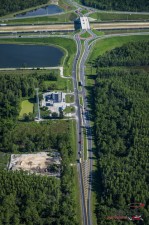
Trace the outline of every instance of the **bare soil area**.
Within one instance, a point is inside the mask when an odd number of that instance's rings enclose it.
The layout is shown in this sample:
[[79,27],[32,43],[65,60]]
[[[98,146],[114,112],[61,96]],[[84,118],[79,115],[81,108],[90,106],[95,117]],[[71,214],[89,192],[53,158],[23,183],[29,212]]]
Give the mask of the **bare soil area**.
[[[39,152],[41,153],[29,154],[12,154],[9,166],[9,170],[21,170],[28,171],[32,173],[45,174],[45,175],[58,176],[60,175],[60,169],[61,159],[59,155],[57,154],[56,154],[53,156],[48,156],[50,155],[46,152]],[[54,170],[50,169],[51,166],[53,166],[58,169]]]

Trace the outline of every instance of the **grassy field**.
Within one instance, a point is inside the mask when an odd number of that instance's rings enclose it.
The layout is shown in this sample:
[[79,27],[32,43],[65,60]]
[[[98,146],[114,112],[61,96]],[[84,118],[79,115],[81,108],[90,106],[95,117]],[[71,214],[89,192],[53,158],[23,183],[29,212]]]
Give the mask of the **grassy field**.
[[27,75],[34,74],[38,76],[40,75],[49,74],[49,73],[54,71],[54,74],[58,76],[60,75],[60,73],[58,69],[53,69],[55,70],[51,69],[46,70],[48,69],[34,69],[30,70],[26,69],[22,70],[24,69],[17,69],[15,70],[0,70],[0,75],[18,75],[22,74],[23,75]]
[[83,100],[81,95],[79,98],[80,105],[84,106],[83,105]]
[[32,103],[28,100],[23,100],[21,104],[21,110],[19,116],[21,118],[22,118],[24,114],[29,114],[30,112],[33,113],[33,103]]
[[88,62],[90,61],[90,62],[94,60],[100,55],[101,55],[107,51],[109,51],[115,48],[115,47],[119,47],[126,43],[133,41],[137,41],[148,40],[149,36],[148,35],[144,35],[136,36],[138,35],[134,36],[136,35],[132,36],[118,37],[113,37],[104,39],[97,41],[97,42],[93,48],[93,49],[89,57]]
[[89,15],[89,17],[96,19],[98,20],[96,21],[106,21],[121,20],[149,20],[149,15],[141,14],[129,14],[131,13],[126,14],[110,13],[106,13],[96,12]]
[[81,12],[83,15],[87,13],[89,11],[85,9],[84,8]]
[[65,10],[66,11],[72,10],[76,8],[71,4],[68,3],[67,0],[59,0],[58,3],[59,1],[59,6]]
[[67,113],[65,114],[70,113],[74,113],[75,111],[75,110],[74,106],[67,106],[64,111],[64,113]]
[[47,23],[46,24],[56,23],[73,22],[77,17],[77,15],[73,12],[68,12],[70,13],[65,13],[57,16],[57,15],[46,16],[40,17],[26,18],[11,20],[9,20],[5,23],[9,25],[12,24],[40,24],[45,23],[43,24]]
[[9,43],[22,44],[26,44],[49,45],[47,46],[53,45],[61,48],[65,53],[61,63],[64,67],[64,74],[65,76],[69,76],[71,75],[72,67],[72,63],[75,55],[76,49],[76,45],[74,41],[74,40],[66,38],[58,37],[50,37],[48,38],[24,38],[18,39],[12,38],[14,39],[2,39],[1,38],[0,43]]
[[66,103],[73,103],[74,101],[74,95],[69,95],[71,94],[67,95],[66,94],[65,100],[66,98]]
[[81,203],[80,188],[79,181],[77,167],[76,166],[74,167],[73,168],[75,180],[74,187],[75,187],[75,191],[76,195],[74,196],[76,196],[77,208],[77,218],[79,222],[79,225],[82,225],[81,209]]
[[104,34],[118,34],[122,33],[120,34],[125,33],[137,33],[141,31],[142,32],[149,32],[149,29],[126,29],[128,30],[125,29],[123,30],[104,30]]
[[8,154],[0,152],[0,169],[6,169],[7,167],[8,162],[9,164],[10,154]]
[[104,32],[102,31],[100,31],[93,29],[93,32],[98,36],[104,35]]
[[83,38],[88,38],[92,36],[87,32],[86,32],[81,35],[79,36]]
[[73,91],[73,88],[72,79],[65,79],[59,76],[57,80],[58,81],[44,81],[45,86],[46,84],[47,89],[56,90],[60,90],[65,92],[69,92],[68,93]]

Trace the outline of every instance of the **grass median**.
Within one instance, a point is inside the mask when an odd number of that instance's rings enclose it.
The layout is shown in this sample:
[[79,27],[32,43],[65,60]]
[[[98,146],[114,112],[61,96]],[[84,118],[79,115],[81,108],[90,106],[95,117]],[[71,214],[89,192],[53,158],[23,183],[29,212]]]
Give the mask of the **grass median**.
[[139,41],[148,40],[149,35],[143,35],[144,34],[140,35],[124,36],[111,37],[100,40],[98,40],[92,49],[92,50],[89,57],[88,62],[92,62],[94,60],[100,55],[101,55],[107,51],[109,51],[115,48],[115,47],[119,47],[126,43],[133,41]]
[[131,20],[147,20],[149,19],[149,15],[145,14],[141,14],[137,13],[139,14],[123,13],[125,14],[119,13],[114,13],[110,12],[108,13],[96,12],[89,15],[89,17],[90,17],[97,20],[98,21],[113,21],[117,20],[115,21],[124,20],[128,21]]

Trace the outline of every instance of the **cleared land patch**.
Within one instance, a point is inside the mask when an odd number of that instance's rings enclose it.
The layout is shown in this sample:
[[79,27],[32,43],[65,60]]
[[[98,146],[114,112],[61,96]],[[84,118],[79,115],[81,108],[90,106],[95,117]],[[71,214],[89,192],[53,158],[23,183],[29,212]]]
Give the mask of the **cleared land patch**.
[[31,154],[12,154],[9,166],[9,170],[21,170],[28,171],[31,173],[41,174],[51,176],[60,176],[60,169],[61,159],[58,153],[54,154],[56,155],[51,156],[46,152],[39,152],[41,153]]
[[21,107],[20,115],[18,116],[23,117],[24,113],[25,114],[33,113],[33,103],[32,103],[28,100],[24,100],[23,102],[22,100]]

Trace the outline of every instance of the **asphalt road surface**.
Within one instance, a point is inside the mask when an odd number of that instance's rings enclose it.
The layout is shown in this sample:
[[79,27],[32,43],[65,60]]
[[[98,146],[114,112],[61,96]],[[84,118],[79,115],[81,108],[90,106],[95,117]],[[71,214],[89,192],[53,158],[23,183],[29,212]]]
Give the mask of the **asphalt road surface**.
[[[70,30],[75,31],[74,24],[56,24],[54,25],[33,25],[15,26],[0,26],[0,33],[19,32],[29,32],[46,31],[66,31]],[[137,28],[135,29],[143,28],[149,28],[149,22],[126,22],[121,23],[116,22],[114,23],[94,23],[90,25],[95,29],[99,29],[102,30],[107,29],[105,30],[118,29],[124,29]]]

